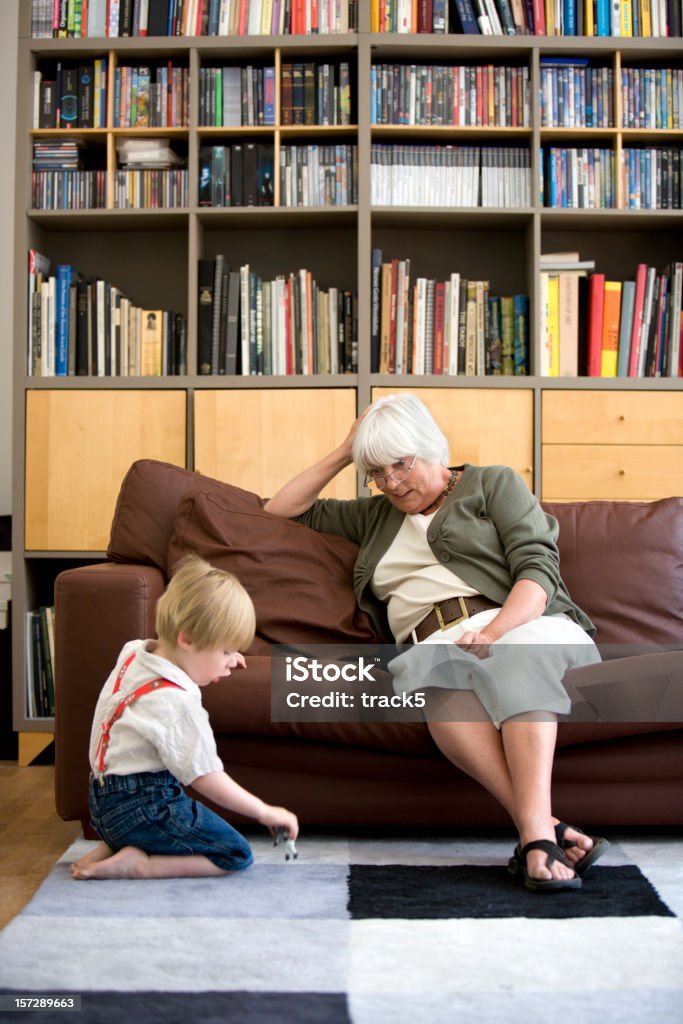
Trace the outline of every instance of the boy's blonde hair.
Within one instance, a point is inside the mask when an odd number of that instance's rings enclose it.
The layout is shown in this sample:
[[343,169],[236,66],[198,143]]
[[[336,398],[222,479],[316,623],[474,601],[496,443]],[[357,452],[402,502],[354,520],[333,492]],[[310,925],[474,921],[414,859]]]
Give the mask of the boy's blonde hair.
[[156,628],[159,639],[167,645],[175,645],[181,632],[200,650],[211,650],[223,647],[228,650],[243,650],[249,647],[255,635],[255,615],[253,603],[244,587],[234,575],[211,565],[196,555],[187,555],[179,562],[167,587],[157,603],[156,614]]

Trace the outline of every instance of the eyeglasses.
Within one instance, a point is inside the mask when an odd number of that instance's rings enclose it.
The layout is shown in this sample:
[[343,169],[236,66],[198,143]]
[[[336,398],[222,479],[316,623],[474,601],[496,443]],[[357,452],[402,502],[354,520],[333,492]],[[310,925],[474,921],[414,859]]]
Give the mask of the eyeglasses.
[[396,483],[401,483],[408,477],[414,466],[418,456],[416,454],[408,463],[408,458],[399,460],[393,465],[396,467],[391,473],[387,474],[383,473],[380,469],[371,469],[366,472],[364,480],[365,487],[373,483],[378,489],[384,489],[389,481],[392,480]]

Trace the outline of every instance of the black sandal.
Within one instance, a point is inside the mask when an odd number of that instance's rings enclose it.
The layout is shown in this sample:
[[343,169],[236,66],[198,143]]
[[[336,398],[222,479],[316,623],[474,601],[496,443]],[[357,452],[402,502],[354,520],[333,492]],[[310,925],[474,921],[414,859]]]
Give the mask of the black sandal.
[[538,849],[544,851],[547,855],[546,865],[549,869],[556,860],[574,871],[574,867],[564,855],[561,848],[554,842],[544,839],[540,839],[526,844],[523,848],[516,847],[513,860],[517,861],[517,869],[514,873],[518,874],[521,870],[525,887],[531,891],[540,892],[557,891],[567,889],[575,890],[582,888],[582,881],[575,872],[573,879],[536,879],[529,874],[526,859],[527,855],[530,851]]
[[[590,837],[594,843],[590,850],[585,852],[585,856],[572,865],[577,875],[582,876],[606,851],[610,844],[604,837]],[[556,842],[564,851],[574,846],[580,848],[576,842],[571,840],[565,840],[565,833],[570,827],[579,834],[584,835],[581,829],[575,826],[570,826],[561,821],[555,826]]]

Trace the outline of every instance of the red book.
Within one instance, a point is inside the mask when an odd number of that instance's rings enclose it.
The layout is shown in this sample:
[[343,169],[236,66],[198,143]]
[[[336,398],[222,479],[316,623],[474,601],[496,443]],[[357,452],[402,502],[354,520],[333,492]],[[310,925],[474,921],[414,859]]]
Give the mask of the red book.
[[595,273],[589,276],[588,309],[587,340],[587,375],[593,377],[601,377],[602,345],[602,333],[603,319],[605,274]]
[[444,364],[444,343],[445,321],[445,303],[446,287],[445,282],[437,282],[435,286],[434,315],[433,374],[442,376]]
[[433,29],[433,0],[418,0],[418,24],[417,29],[418,33],[432,33]]
[[647,274],[647,264],[640,263],[637,267],[635,279],[635,293],[631,335],[628,377],[637,377],[638,373],[645,293]]
[[390,304],[389,327],[389,339],[388,362],[387,372],[391,373],[395,373],[396,369],[396,331],[398,267],[399,259],[391,259],[391,266]]
[[533,10],[534,33],[537,35],[546,35],[546,29],[544,0],[533,0],[532,4]]

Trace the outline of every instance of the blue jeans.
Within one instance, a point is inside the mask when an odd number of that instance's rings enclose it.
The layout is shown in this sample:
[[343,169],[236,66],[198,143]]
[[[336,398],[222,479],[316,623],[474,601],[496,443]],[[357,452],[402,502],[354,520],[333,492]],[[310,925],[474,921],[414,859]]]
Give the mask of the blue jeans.
[[110,775],[103,778],[103,784],[92,776],[89,785],[89,805],[92,827],[114,852],[125,846],[135,846],[150,854],[187,856],[200,853],[227,872],[246,869],[253,861],[252,852],[245,838],[214,812],[187,796],[177,779],[168,771],[138,773],[122,776]]

